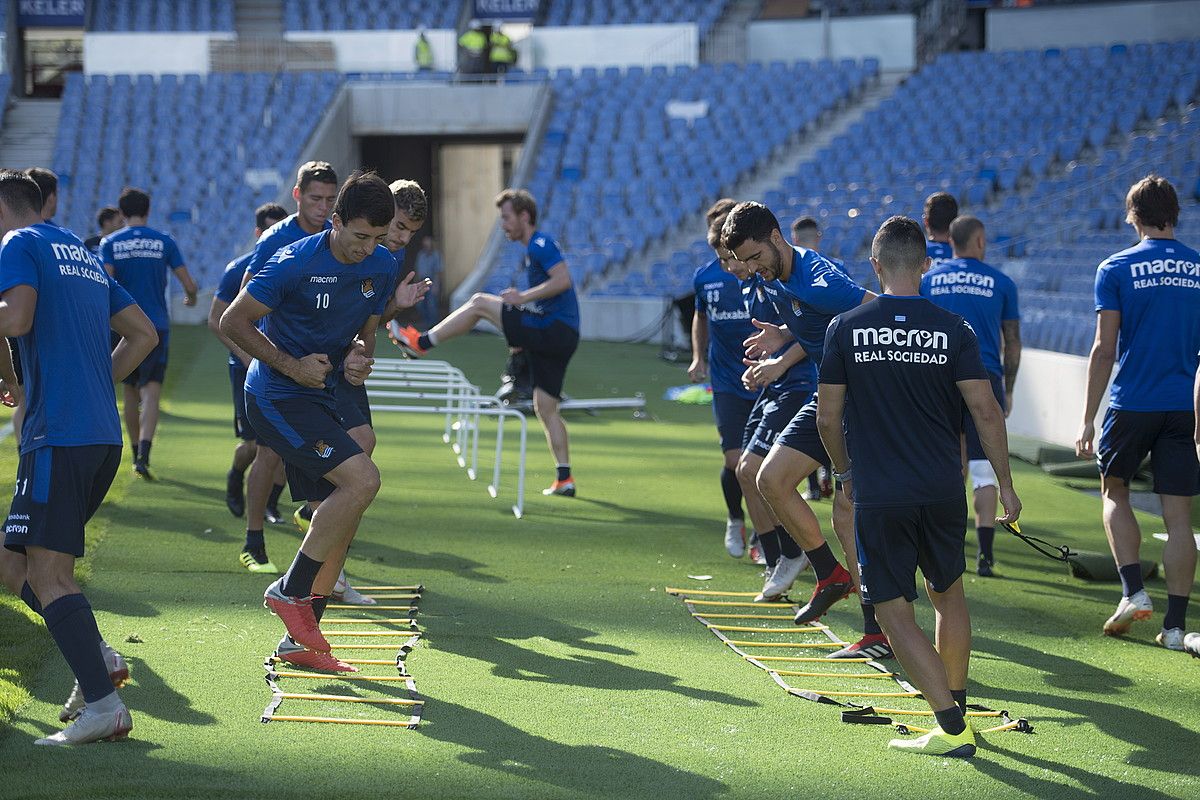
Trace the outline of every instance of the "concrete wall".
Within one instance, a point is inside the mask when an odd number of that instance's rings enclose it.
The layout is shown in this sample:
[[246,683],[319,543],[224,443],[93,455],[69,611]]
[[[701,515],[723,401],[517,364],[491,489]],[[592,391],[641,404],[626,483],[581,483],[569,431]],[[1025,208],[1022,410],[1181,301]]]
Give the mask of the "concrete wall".
[[986,14],[986,45],[989,50],[1020,49],[1099,45],[1121,42],[1158,41],[1193,39],[1200,38],[1200,0],[1166,0],[1161,2],[1094,4],[1066,7],[1015,9],[989,9]]
[[451,85],[431,83],[377,83],[355,82],[350,85],[352,104],[351,124],[355,135],[444,135],[523,133],[530,123],[540,88],[535,84],[479,85]]
[[[1008,420],[1008,430],[1012,433],[1071,448],[1079,431],[1086,394],[1087,372],[1087,359],[1079,356],[1026,348],[1023,352],[1014,395],[1013,410]],[[1097,436],[1102,419],[1108,407],[1108,395],[1106,391],[1097,416]]]
[[578,69],[585,66],[648,66],[656,64],[695,66],[699,61],[699,38],[697,25],[689,23],[656,25],[619,25],[534,28],[530,37],[517,43],[517,48],[521,55],[519,65],[525,68],[567,68]]
[[84,73],[114,74],[118,73],[141,74],[171,74],[196,73],[205,74],[209,72],[209,41],[214,40],[231,40],[235,38],[233,33],[86,33],[83,42]]
[[[339,72],[374,72],[415,71],[414,49],[417,39],[416,31],[375,31],[287,32],[284,38],[294,41],[332,41]],[[438,70],[453,71],[456,67],[456,33],[452,30],[430,30],[426,32],[434,59],[434,67]]]
[[827,24],[821,20],[760,21],[749,24],[747,35],[747,58],[753,61],[795,60],[828,58],[833,59],[874,57],[880,60],[881,68],[887,70],[911,70],[915,67],[916,49],[916,18],[911,15],[883,15],[854,18],[834,18]]

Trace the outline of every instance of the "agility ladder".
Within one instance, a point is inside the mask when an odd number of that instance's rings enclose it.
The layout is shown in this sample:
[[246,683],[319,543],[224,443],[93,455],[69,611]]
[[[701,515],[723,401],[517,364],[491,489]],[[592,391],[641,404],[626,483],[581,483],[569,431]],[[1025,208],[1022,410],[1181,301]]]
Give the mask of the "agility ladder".
[[[354,626],[323,631],[325,636],[334,640],[332,651],[359,651],[396,650],[395,656],[386,658],[340,658],[346,663],[358,666],[392,666],[397,674],[368,674],[363,672],[344,674],[288,669],[288,665],[273,654],[264,660],[265,680],[273,696],[261,717],[262,724],[277,721],[415,728],[419,726],[425,700],[418,692],[414,678],[407,670],[405,659],[423,636],[415,621],[423,585],[357,587],[365,592],[402,592],[372,596],[380,603],[368,606],[330,603],[326,612],[382,612],[383,617],[349,618],[324,618],[323,624]],[[280,707],[286,701],[321,703],[353,703],[384,707],[407,712],[407,718],[390,719],[278,714]],[[357,694],[326,694],[284,690],[279,683],[295,680],[345,681],[379,690],[389,686],[402,686],[408,697],[364,697]],[[409,612],[404,617],[398,612]]]
[[[691,616],[746,662],[768,673],[776,684],[793,696],[843,709],[842,722],[854,724],[894,725],[901,734],[929,732],[926,728],[893,722],[892,716],[934,716],[928,708],[881,708],[854,700],[877,698],[886,702],[903,702],[910,699],[921,699],[921,693],[900,675],[877,661],[867,658],[828,659],[821,655],[809,655],[815,651],[841,649],[849,644],[819,621],[806,626],[794,625],[794,616],[799,606],[792,602],[753,602],[754,592],[733,592],[666,587],[666,592],[681,599]],[[1026,719],[1013,719],[1005,709],[998,711],[972,703],[965,714],[969,717],[996,718],[1000,724],[977,732],[988,733],[1010,730],[1032,734],[1033,729]],[[820,681],[853,682],[879,680],[889,681],[888,690],[849,690],[794,687],[785,679],[801,677],[810,685]],[[787,637],[789,641],[765,641],[756,636],[764,634],[772,637],[784,634],[822,634],[825,640],[810,641],[804,636]],[[833,671],[832,667],[860,664],[861,672]],[[791,664],[812,665],[801,669],[779,668]],[[786,655],[760,655],[759,648],[774,653],[783,651]],[[762,621],[785,622],[789,624],[763,626]]]

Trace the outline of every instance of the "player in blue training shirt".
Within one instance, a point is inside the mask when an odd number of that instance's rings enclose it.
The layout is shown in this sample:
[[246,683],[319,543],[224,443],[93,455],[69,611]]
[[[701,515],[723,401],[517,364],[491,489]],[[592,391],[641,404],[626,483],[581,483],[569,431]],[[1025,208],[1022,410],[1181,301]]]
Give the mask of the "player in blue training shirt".
[[[332,656],[318,625],[362,516],[381,485],[377,467],[348,433],[339,415],[335,386],[342,371],[352,383],[363,383],[371,369],[365,341],[373,337],[389,301],[388,291],[396,261],[384,247],[396,206],[388,186],[373,172],[354,175],[340,188],[330,230],[305,238],[279,251],[251,280],[222,316],[221,330],[253,358],[246,381],[247,415],[260,440],[283,457],[294,500],[322,502],[287,574],[267,587],[265,604],[284,621],[288,635],[280,644],[276,655],[293,663],[334,671],[355,671]],[[413,303],[423,294],[419,286],[409,284],[403,305]]]
[[[295,242],[330,228],[329,216],[338,192],[338,179],[331,165],[323,161],[309,161],[299,167],[292,195],[297,205],[297,212],[277,222],[260,235],[239,285],[243,287],[279,250]],[[246,535],[242,553],[263,553],[262,567],[266,565],[264,529],[265,522],[283,523],[287,520],[278,508],[279,498],[284,488],[283,463],[273,449],[259,441],[246,481]],[[239,554],[240,563],[251,569],[247,561]]]
[[[224,335],[219,328],[219,319],[240,290],[246,267],[254,252],[249,252],[229,262],[220,280],[211,304],[208,320],[209,328],[229,351],[228,363],[234,410],[234,432],[240,441],[235,450],[231,468],[227,475],[226,504],[231,514],[240,518],[245,512],[244,477],[256,454],[256,436],[245,415],[244,383],[251,358]],[[263,231],[288,215],[281,205],[269,203],[261,206],[255,211],[255,239],[262,235]],[[279,572],[267,558],[264,547],[261,553],[242,552],[241,561],[250,571]]]
[[[818,425],[844,494],[853,499],[862,595],[870,600],[900,662],[935,714],[937,727],[919,739],[890,741],[889,748],[941,756],[969,757],[975,754],[975,735],[965,718],[967,675],[971,643],[970,620],[962,584],[966,514],[960,448],[963,404],[975,419],[989,460],[997,474],[1007,523],[1015,522],[1022,508],[1011,481],[1004,418],[981,361],[974,333],[964,319],[919,296],[921,276],[929,265],[922,229],[914,219],[893,216],[881,226],[872,243],[871,262],[884,292],[876,302],[840,314],[829,327],[820,372]],[[936,650],[917,623],[912,604],[918,597],[914,578],[919,565],[938,617]]]
[[[736,472],[744,433],[750,413],[759,392],[742,385],[744,349],[742,342],[754,332],[743,297],[739,280],[725,268],[719,251],[717,257],[694,273],[695,312],[691,332],[693,358],[688,370],[690,380],[697,383],[709,377],[712,393],[713,410],[724,462],[719,480],[727,509],[725,547],[730,556],[740,558],[746,551],[746,534],[742,504],[743,493]],[[735,201],[725,198],[718,201],[706,213],[709,243],[716,251],[719,246],[719,228],[713,229],[714,222],[722,222]]]
[[[1106,635],[1124,635],[1134,621],[1149,619],[1153,605],[1143,586],[1139,555],[1141,534],[1130,503],[1129,484],[1148,453],[1168,538],[1163,558],[1167,579],[1168,607],[1157,642],[1170,650],[1183,650],[1187,607],[1194,578],[1197,555],[1190,522],[1192,498],[1200,492],[1200,469],[1193,444],[1196,421],[1191,389],[1200,351],[1200,255],[1174,238],[1180,207],[1173,185],[1153,174],[1132,185],[1126,197],[1127,221],[1142,239],[1137,245],[1108,257],[1098,268],[1095,287],[1098,332],[1089,359],[1087,396],[1076,451],[1082,457],[1097,455],[1100,467],[1104,500],[1103,521],[1123,585],[1123,598],[1103,627]],[[1115,360],[1117,369],[1098,447],[1093,450],[1094,420]]]
[[923,220],[925,229],[928,235],[927,248],[927,255],[931,260],[931,266],[937,266],[943,261],[953,258],[953,250],[950,238],[950,225],[959,213],[957,201],[951,194],[944,192],[937,192],[928,196],[925,202]]
[[526,248],[526,269],[530,288],[521,291],[511,286],[498,296],[478,293],[424,335],[412,327],[392,328],[396,343],[411,357],[419,357],[437,344],[471,331],[478,322],[485,320],[502,330],[510,347],[524,349],[530,366],[534,391],[534,410],[544,429],[548,445],[557,465],[557,479],[542,494],[574,496],[577,488],[570,469],[568,432],[559,409],[567,366],[578,345],[580,324],[579,307],[568,266],[553,238],[536,228],[537,204],[532,195],[524,189],[507,189],[496,198],[496,206],[500,209],[501,225],[509,241],[520,241]]
[[[786,343],[796,342],[819,368],[826,329],[833,316],[875,298],[815,251],[793,248],[785,242],[775,215],[759,203],[743,203],[732,211],[723,231],[723,244],[762,278],[762,288],[782,321],[783,327],[755,320],[760,332],[748,340],[747,357],[758,358],[779,351]],[[788,533],[799,543],[812,565],[818,581],[809,602],[796,613],[796,624],[805,624],[818,618],[852,591],[856,582],[853,561],[848,572],[837,560],[823,536],[815,514],[796,488],[821,465],[828,466],[828,459],[816,427],[816,398],[807,403],[777,436],[757,476],[758,489]],[[863,606],[865,638],[838,653],[838,657],[858,657],[863,648],[885,648],[886,642],[868,605]],[[852,552],[853,530],[848,520],[844,501],[835,500],[835,524],[835,530],[844,552]]]
[[[85,525],[101,504],[120,464],[121,427],[112,396],[112,383],[134,369],[157,343],[152,323],[71,232],[42,222],[42,198],[36,183],[23,173],[0,170],[0,231],[5,236],[0,255],[0,334],[15,338],[24,361],[29,410],[21,436],[16,488],[5,526],[5,546],[0,552],[0,579],[41,617],[76,678],[76,689],[60,717],[76,721],[64,730],[36,741],[43,745],[63,745],[124,738],[132,728],[131,716],[113,688],[128,679],[128,668],[121,656],[103,643],[90,605],[73,578],[75,561],[84,554]],[[0,351],[1,394],[9,397],[12,368],[5,349]],[[110,327],[121,338],[111,350]]]
[[[974,216],[958,216],[950,225],[954,258],[943,262],[929,270],[922,279],[921,294],[939,306],[963,317],[976,333],[983,362],[998,402],[1007,415],[1011,411],[1013,390],[1021,356],[1020,319],[1016,284],[1008,276],[983,262],[986,250],[986,234],[983,223]],[[971,416],[964,415],[967,467],[973,486],[975,522],[978,543],[977,574],[985,578],[993,575],[994,520],[997,512],[997,481],[984,452]]]
[[[404,260],[405,248],[422,225],[427,215],[428,203],[423,190],[416,182],[408,180],[396,180],[389,186],[396,204],[396,210],[385,244],[394,261],[394,269],[386,292],[390,299],[381,319],[381,324],[386,325],[403,308],[397,304],[395,292],[398,286],[403,285],[405,293],[409,292],[415,276],[412,272],[400,281]],[[366,386],[350,382],[345,375],[339,375],[335,391],[338,403],[338,413],[347,431],[368,456],[372,456],[376,443]],[[375,600],[358,592],[349,584],[343,570],[337,580],[333,595],[344,602],[363,605],[375,604]],[[297,508],[293,515],[294,522],[301,531],[306,533],[313,515],[320,504],[314,501]],[[364,339],[367,357],[373,357],[376,341],[374,334]]]
[[158,422],[162,386],[168,362],[169,318],[166,300],[167,274],[172,272],[185,289],[184,305],[195,306],[198,286],[188,271],[174,239],[167,234],[147,226],[150,204],[150,196],[138,189],[126,188],[119,197],[118,204],[127,226],[107,237],[101,242],[101,258],[105,268],[131,295],[155,325],[159,338],[159,344],[146,360],[124,380],[124,413],[127,432],[135,452],[134,473],[147,480],[153,479],[149,469],[151,448]]

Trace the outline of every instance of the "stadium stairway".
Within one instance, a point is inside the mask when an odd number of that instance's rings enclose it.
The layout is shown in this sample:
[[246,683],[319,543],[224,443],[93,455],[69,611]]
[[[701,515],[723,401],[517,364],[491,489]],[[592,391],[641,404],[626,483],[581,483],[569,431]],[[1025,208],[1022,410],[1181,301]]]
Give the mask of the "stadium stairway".
[[18,169],[34,166],[51,166],[55,138],[61,114],[61,99],[22,99],[15,101],[5,116],[3,129],[0,133],[0,163]]
[[239,37],[266,37],[281,38],[284,31],[284,9],[282,0],[237,0],[234,8],[235,29]]
[[744,64],[747,56],[747,26],[757,15],[764,0],[732,0],[701,45],[701,61],[708,63],[730,62]]
[[[740,199],[762,199],[766,191],[779,185],[784,176],[791,174],[870,111],[886,100],[909,75],[905,72],[882,73],[876,82],[841,108],[834,111],[810,132],[800,134],[783,147],[782,152],[767,159],[748,177],[727,188],[722,195]],[[701,215],[690,215],[678,226],[640,252],[632,253],[625,263],[604,276],[605,282],[661,262],[668,262],[676,251],[687,250],[691,243],[704,238],[703,219]]]

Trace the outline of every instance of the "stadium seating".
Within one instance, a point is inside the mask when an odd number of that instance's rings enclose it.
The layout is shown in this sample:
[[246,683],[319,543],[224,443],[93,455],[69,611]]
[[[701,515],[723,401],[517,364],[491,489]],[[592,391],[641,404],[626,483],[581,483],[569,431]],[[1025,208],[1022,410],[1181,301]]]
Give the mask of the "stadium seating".
[[[577,75],[562,69],[553,76],[556,106],[538,153],[530,189],[540,201],[542,223],[569,250],[576,279],[585,285],[596,282],[604,271],[717,199],[721,191],[769,157],[778,146],[858,90],[877,72],[877,65],[845,61],[759,64],[640,69],[584,69]],[[684,253],[683,263],[633,277],[639,281],[652,281],[671,293],[680,282],[688,281],[699,256]],[[508,286],[521,261],[520,247],[509,245],[485,284],[489,292]],[[693,118],[668,114],[670,101],[694,104],[679,110],[699,114]],[[641,285],[605,286],[607,293],[640,292]],[[769,123],[753,111],[765,107],[773,109]],[[795,101],[800,93],[808,98],[803,104]]]
[[454,29],[457,24],[461,3],[443,2],[429,2],[425,0],[365,0],[350,4],[329,3],[324,0],[284,0],[284,22],[286,31],[407,30],[422,27],[430,29]]
[[60,175],[61,223],[85,236],[94,230],[94,214],[99,207],[115,203],[122,188],[130,184],[145,189],[152,196],[151,224],[175,235],[188,265],[202,286],[213,287],[225,263],[249,243],[252,225],[249,209],[276,198],[282,185],[290,185],[301,146],[342,82],[337,74],[312,72],[275,74],[216,73],[206,76],[94,75],[87,78],[72,72],[66,85],[52,168]]
[[92,0],[91,30],[101,32],[152,32],[175,31],[187,32],[234,31],[234,0],[173,0],[169,2],[148,2],[144,0]]
[[697,24],[702,39],[724,13],[728,0],[660,0],[656,2],[646,2],[635,0],[543,0],[544,12],[539,24],[547,26],[563,26],[628,24],[643,24],[693,22]]

